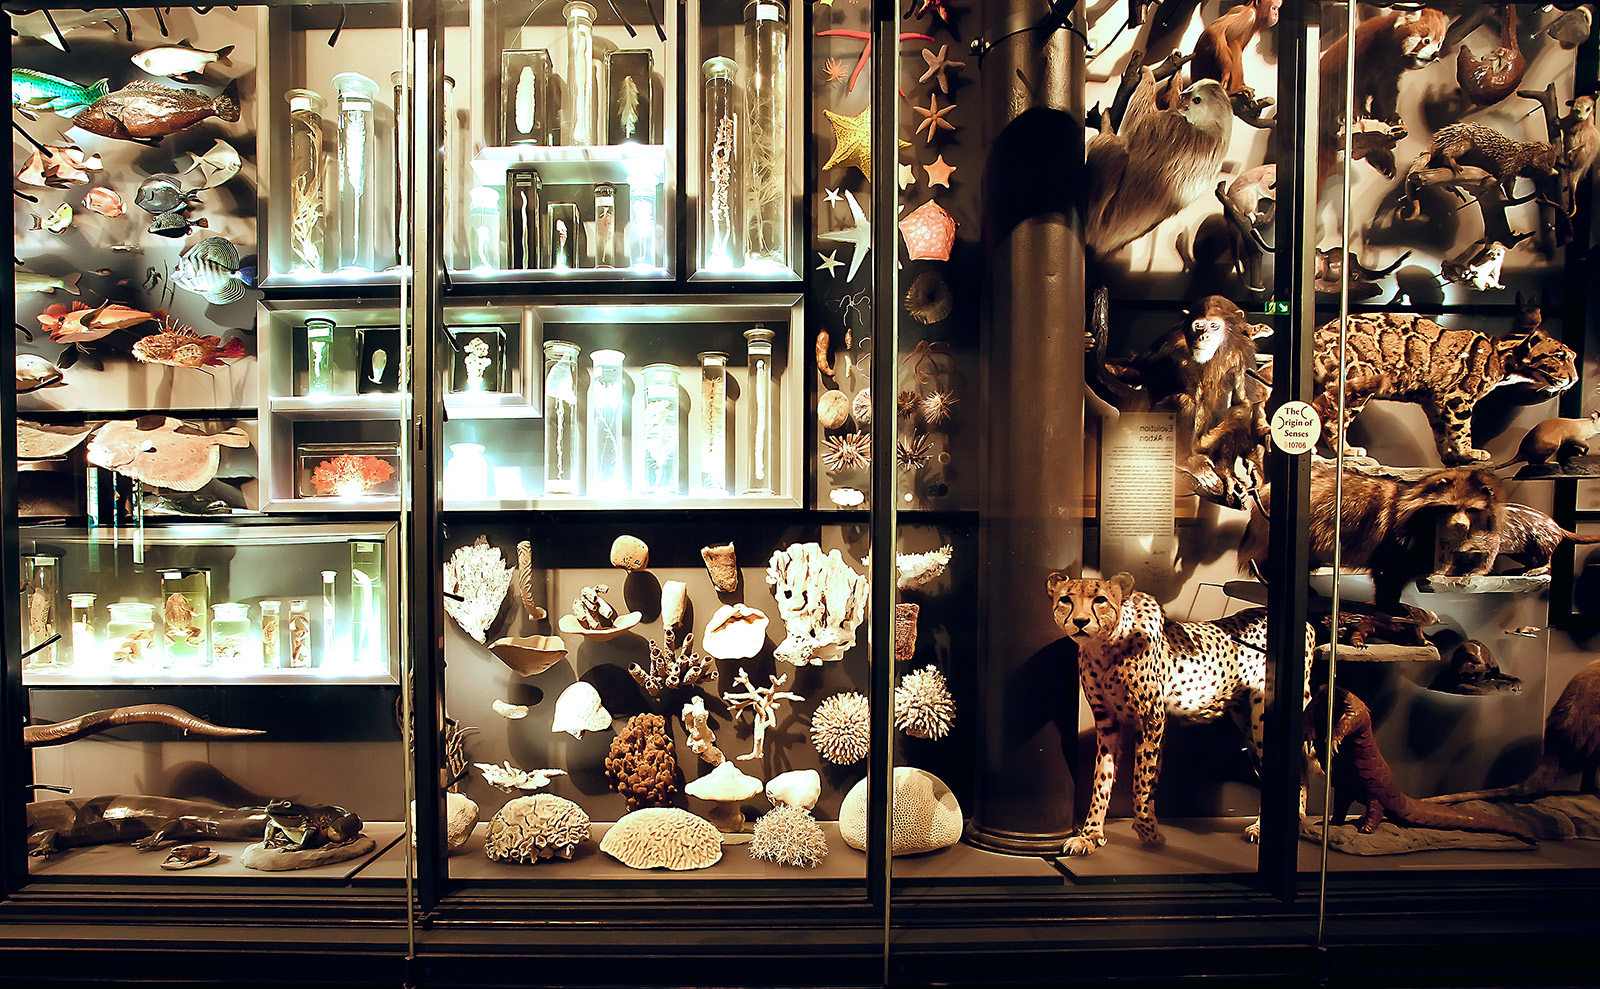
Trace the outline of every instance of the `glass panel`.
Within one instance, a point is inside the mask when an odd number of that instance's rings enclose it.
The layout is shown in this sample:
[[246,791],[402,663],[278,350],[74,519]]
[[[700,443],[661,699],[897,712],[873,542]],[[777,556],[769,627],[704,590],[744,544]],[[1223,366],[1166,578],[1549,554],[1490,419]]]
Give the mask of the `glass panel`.
[[401,6],[280,5],[127,10],[127,24],[56,10],[71,52],[41,14],[19,25],[11,58],[24,80],[28,139],[45,143],[23,176],[31,199],[15,210],[14,251],[23,261],[17,319],[42,330],[20,344],[19,365],[38,370],[38,384],[18,397],[22,461],[14,479],[21,497],[24,655],[17,657],[29,718],[28,848],[7,848],[38,888],[148,888],[150,907],[191,906],[197,887],[223,900],[243,889],[298,887],[333,901],[359,885],[390,890],[394,920],[407,861],[404,831],[406,745],[396,713],[406,661],[401,649],[400,389],[408,336],[398,304],[395,121],[387,79],[400,60]]

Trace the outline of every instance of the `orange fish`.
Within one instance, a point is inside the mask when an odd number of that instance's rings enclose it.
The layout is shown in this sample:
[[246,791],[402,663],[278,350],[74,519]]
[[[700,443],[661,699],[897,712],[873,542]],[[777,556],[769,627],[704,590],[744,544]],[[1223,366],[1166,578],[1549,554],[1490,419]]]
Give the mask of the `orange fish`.
[[109,301],[98,308],[92,308],[81,302],[74,302],[71,307],[61,304],[52,305],[37,317],[41,325],[49,334],[52,341],[59,343],[84,343],[99,339],[115,330],[129,327],[166,316],[162,309],[152,314]]
[[194,368],[225,365],[227,359],[234,359],[246,356],[242,339],[234,338],[224,344],[219,336],[201,336],[189,327],[174,323],[168,320],[163,331],[144,337],[135,343],[132,351],[135,358],[143,362],[178,367]]

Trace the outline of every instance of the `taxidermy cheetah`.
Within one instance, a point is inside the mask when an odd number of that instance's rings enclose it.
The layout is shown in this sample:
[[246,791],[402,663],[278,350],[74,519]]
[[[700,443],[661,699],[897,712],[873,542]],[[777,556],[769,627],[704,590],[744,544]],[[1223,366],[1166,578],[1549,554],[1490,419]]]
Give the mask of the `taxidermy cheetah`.
[[[1083,827],[1063,845],[1067,855],[1087,855],[1105,843],[1104,827],[1125,727],[1135,734],[1133,797],[1135,833],[1147,847],[1164,843],[1154,811],[1154,795],[1167,716],[1194,721],[1212,721],[1248,702],[1248,732],[1258,763],[1262,754],[1266,669],[1266,609],[1249,609],[1216,621],[1185,623],[1168,620],[1154,597],[1133,590],[1133,577],[1125,572],[1106,579],[1071,579],[1057,572],[1047,579],[1056,622],[1078,645],[1081,686],[1093,712],[1098,743],[1090,807]],[[1309,671],[1314,640],[1311,626],[1306,627],[1306,666]],[[1260,840],[1259,817],[1245,831],[1246,840]],[[1305,788],[1302,780],[1300,806],[1304,814]],[[1307,682],[1300,708],[1310,699]]]

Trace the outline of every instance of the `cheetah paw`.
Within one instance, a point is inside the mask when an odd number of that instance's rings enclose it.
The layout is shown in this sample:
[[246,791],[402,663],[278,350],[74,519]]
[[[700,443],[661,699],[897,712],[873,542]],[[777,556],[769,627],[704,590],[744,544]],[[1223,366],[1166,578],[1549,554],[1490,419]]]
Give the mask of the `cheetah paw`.
[[1092,853],[1105,843],[1104,836],[1080,835],[1075,835],[1068,838],[1064,844],[1063,849],[1064,853],[1070,856],[1086,856]]
[[1247,826],[1242,835],[1243,839],[1253,844],[1259,844],[1261,841],[1261,826],[1259,818]]
[[1142,832],[1138,834],[1141,844],[1148,848],[1158,848],[1162,846],[1167,842],[1164,834],[1159,828],[1153,827],[1147,832]]

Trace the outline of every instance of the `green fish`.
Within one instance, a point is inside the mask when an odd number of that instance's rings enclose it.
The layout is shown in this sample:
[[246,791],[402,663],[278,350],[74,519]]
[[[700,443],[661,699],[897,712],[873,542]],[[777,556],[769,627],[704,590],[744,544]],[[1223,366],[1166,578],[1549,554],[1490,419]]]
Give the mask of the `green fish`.
[[94,103],[109,92],[108,79],[102,79],[89,86],[81,86],[68,80],[27,68],[15,68],[11,74],[13,105],[31,117],[30,111],[48,111],[70,116]]

